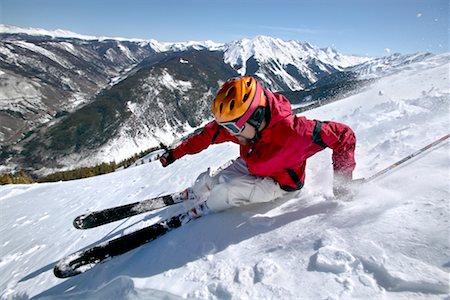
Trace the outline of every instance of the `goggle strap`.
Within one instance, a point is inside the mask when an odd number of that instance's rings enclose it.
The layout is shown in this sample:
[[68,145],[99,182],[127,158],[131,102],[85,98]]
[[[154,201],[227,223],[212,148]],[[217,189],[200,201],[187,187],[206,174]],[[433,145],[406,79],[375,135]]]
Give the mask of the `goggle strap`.
[[249,108],[243,116],[239,118],[239,119],[236,123],[237,128],[242,128],[242,127],[252,115],[257,108],[260,104],[261,98],[263,95],[263,90],[261,85],[257,80],[256,83],[256,91],[253,99],[251,104]]

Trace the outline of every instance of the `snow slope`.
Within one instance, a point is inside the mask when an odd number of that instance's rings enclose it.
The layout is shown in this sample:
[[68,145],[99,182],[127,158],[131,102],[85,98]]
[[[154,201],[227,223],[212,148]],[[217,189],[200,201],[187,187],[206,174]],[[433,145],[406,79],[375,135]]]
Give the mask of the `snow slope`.
[[[208,166],[215,168],[237,156],[237,146],[229,144],[213,146],[200,154],[183,158],[165,169],[155,162],[93,178],[68,182],[27,185],[0,186],[0,246],[0,285],[1,299],[227,299],[340,299],[356,298],[373,299],[442,299],[448,296],[450,263],[449,250],[449,145],[448,141],[376,180],[361,187],[354,201],[345,203],[331,199],[332,168],[329,149],[309,159],[307,182],[302,192],[289,199],[234,209],[200,219],[174,231],[153,242],[95,268],[87,273],[65,280],[56,279],[52,273],[53,265],[65,255],[134,230],[181,210],[182,206],[140,216],[86,231],[72,229],[72,218],[84,212],[132,202],[183,188],[190,185],[198,174]],[[362,93],[305,113],[306,117],[345,122],[354,128],[358,139],[356,177],[366,177],[415,151],[449,132],[449,53],[410,66],[399,73],[379,80]]]

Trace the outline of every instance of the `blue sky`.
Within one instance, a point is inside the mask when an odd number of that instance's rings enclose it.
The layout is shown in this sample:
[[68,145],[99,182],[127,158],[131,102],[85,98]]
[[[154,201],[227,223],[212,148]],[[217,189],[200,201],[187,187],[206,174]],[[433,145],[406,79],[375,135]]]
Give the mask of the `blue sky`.
[[449,0],[443,0],[229,0],[223,1],[203,0],[38,0],[0,0],[0,23],[22,27],[44,28],[49,30],[63,29],[87,35],[150,39],[161,41],[169,41],[212,40],[218,42],[228,42],[236,39],[251,38],[257,35],[266,35],[283,39],[305,41],[319,47],[332,47],[345,54],[380,56],[395,52],[412,53],[419,51],[429,51],[435,53],[449,52]]

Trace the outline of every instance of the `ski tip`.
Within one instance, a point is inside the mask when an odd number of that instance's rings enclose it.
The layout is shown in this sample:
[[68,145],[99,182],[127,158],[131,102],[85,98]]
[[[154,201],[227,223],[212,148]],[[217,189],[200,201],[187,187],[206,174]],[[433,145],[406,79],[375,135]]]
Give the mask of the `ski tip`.
[[102,223],[96,224],[93,221],[92,215],[88,214],[84,214],[86,215],[81,215],[76,217],[73,221],[73,226],[77,229],[88,229],[102,225]]
[[83,223],[80,217],[78,217],[74,219],[73,222],[73,226],[77,229],[84,229],[83,224]]
[[58,268],[55,266],[53,269],[53,273],[55,277],[60,278],[65,278],[67,277],[65,273],[66,272],[63,272]]
[[63,279],[75,276],[81,273],[82,272],[71,270],[62,269],[59,265],[56,265],[53,269],[53,273],[55,277],[62,279]]
[[55,277],[60,278],[66,278],[75,276],[82,273],[88,269],[90,269],[86,266],[82,264],[84,263],[82,256],[84,251],[80,251],[65,257],[56,263],[53,269],[53,273]]

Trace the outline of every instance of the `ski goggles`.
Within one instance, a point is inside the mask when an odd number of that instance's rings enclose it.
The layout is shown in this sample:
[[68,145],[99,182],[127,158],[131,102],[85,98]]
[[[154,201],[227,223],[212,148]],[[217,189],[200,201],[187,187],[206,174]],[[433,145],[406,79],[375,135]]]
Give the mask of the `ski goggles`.
[[226,129],[233,135],[239,135],[245,128],[245,123],[242,124],[240,128],[237,123],[238,122],[226,122],[224,123],[219,123],[219,125],[220,125]]

